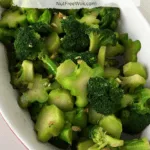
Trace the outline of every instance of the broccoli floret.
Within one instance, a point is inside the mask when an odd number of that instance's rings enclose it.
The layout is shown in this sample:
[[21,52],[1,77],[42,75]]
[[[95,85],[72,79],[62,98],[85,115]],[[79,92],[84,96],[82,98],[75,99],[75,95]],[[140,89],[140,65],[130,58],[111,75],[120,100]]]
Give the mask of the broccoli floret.
[[24,93],[20,96],[19,103],[22,108],[26,108],[30,106],[30,104],[35,102],[44,103],[47,101],[48,101],[49,95],[48,96],[48,91],[51,89],[49,80],[46,78],[42,78],[42,76],[40,75],[35,75],[33,82],[31,82],[28,86],[29,89],[27,91],[23,92]]
[[0,6],[4,8],[9,8],[12,4],[12,0],[0,0]]
[[21,13],[20,10],[14,10],[16,11],[10,10],[6,10],[6,12],[4,12],[2,17],[0,21],[0,27],[3,27],[16,28],[18,27],[18,25],[22,26],[26,24],[27,20],[26,19],[26,15]]
[[127,77],[120,77],[121,81],[121,85],[124,89],[126,91],[130,91],[128,92],[133,93],[136,89],[137,88],[141,86],[144,86],[146,82],[146,80],[141,76],[137,74]]
[[132,40],[128,38],[128,34],[121,34],[119,37],[120,42],[122,43],[125,48],[125,50],[124,59],[125,63],[132,62],[136,62],[137,60],[137,55],[141,48],[141,44],[139,40],[133,41]]
[[77,64],[78,61],[81,60],[85,61],[87,64],[88,65],[91,67],[93,67],[93,65],[97,63],[97,56],[94,54],[88,51],[84,52],[80,52],[82,53],[75,52],[71,52],[63,53],[63,60],[61,61],[64,61],[68,59],[70,59],[75,63]]
[[102,7],[101,7],[99,12],[100,16],[100,28],[104,29],[108,28],[106,29],[110,29],[115,30],[117,28],[119,17],[120,19],[120,9],[118,8]]
[[132,106],[134,110],[138,113],[142,114],[146,114],[149,113],[150,115],[150,106],[149,104],[150,100],[149,102],[150,96],[150,89],[146,88],[142,88],[144,89],[136,90],[134,94],[134,99],[135,99],[133,104]]
[[94,78],[90,78],[87,85],[88,100],[93,109],[94,109],[99,113],[107,115],[109,114],[113,114],[118,111],[121,107],[121,100],[123,97],[123,90],[122,90],[114,79],[110,80],[106,79],[102,77],[96,77]]
[[22,87],[27,87],[28,83],[33,82],[34,78],[34,70],[33,63],[31,61],[25,60],[24,60],[21,65],[20,67],[18,63],[19,69],[17,72],[13,72],[12,75],[11,83],[12,83],[14,87],[18,89]]
[[149,150],[150,148],[149,142],[147,138],[143,138],[139,139],[136,139],[128,141],[125,141],[125,143],[123,147],[121,147],[121,150]]
[[71,111],[73,108],[74,104],[73,99],[69,92],[67,90],[61,89],[54,89],[56,90],[52,90],[49,95],[49,99],[48,102],[49,104],[53,104],[57,106],[59,108],[64,111]]
[[147,79],[147,73],[146,69],[141,63],[137,62],[130,62],[126,64],[123,66],[123,72],[124,76],[131,76],[135,74],[138,74],[146,79]]
[[42,142],[48,142],[48,140],[59,135],[64,126],[65,122],[64,117],[64,113],[58,108],[54,105],[51,105],[43,107],[37,119],[37,121],[35,125],[35,130],[36,130],[38,135],[38,139]]
[[134,110],[130,108],[131,109],[127,108],[129,109],[122,110],[121,113],[120,117],[123,127],[123,131],[126,133],[133,134],[137,134],[144,130],[150,123],[150,114],[140,114],[138,113]]
[[122,124],[120,119],[119,119],[114,115],[109,115],[107,116],[103,116],[103,118],[99,121],[99,125],[107,132],[107,134],[111,135],[111,136],[119,139],[122,133],[123,128],[122,130]]
[[115,46],[117,41],[116,34],[112,31],[108,29],[101,30],[97,29],[89,28],[91,29],[89,29],[86,31],[89,36],[90,41],[90,45],[89,50],[90,51],[94,53],[98,52],[99,48],[102,46],[106,46],[110,45]]
[[22,60],[26,60],[24,59],[30,60],[34,60],[38,59],[42,61],[43,62],[43,66],[47,69],[48,73],[56,74],[56,70],[57,68],[56,66],[49,57],[46,50],[44,46],[44,42],[42,40],[40,36],[34,29],[29,27],[25,27],[25,28],[22,27],[18,30],[14,44],[16,55],[17,59]]
[[92,139],[95,144],[94,146],[96,146],[100,149],[101,149],[108,145],[108,146],[113,147],[118,147],[123,146],[124,142],[125,141],[114,138],[110,136],[104,131],[102,127],[96,125],[96,126],[93,127],[90,131],[89,136],[90,134],[90,139]]
[[[80,62],[79,66],[75,65],[71,60],[67,60],[61,64],[57,69],[56,79],[63,87],[71,92],[71,95],[76,96],[77,99],[76,100],[75,104],[79,107],[84,107],[88,104],[87,97],[87,91],[86,89],[87,83],[89,79],[93,74],[93,72],[91,68],[83,61]],[[68,67],[70,64],[71,68],[69,69]],[[68,70],[68,72],[65,71]],[[72,67],[71,65],[72,63]]]
[[88,49],[89,43],[89,38],[87,34],[86,36],[86,27],[87,29],[86,25],[79,22],[72,16],[70,16],[68,17],[62,21],[62,27],[64,30],[66,34],[63,38],[62,41],[62,46],[64,50],[69,51],[84,51]]
[[14,40],[15,35],[15,31],[10,29],[2,28],[0,28],[0,41],[4,43],[8,43],[9,41]]

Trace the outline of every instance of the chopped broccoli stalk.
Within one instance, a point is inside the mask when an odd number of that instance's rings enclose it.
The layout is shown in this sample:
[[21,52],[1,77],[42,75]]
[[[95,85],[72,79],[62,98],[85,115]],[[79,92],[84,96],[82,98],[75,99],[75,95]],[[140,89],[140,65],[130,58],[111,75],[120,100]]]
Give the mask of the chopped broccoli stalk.
[[30,61],[26,60],[25,59],[22,63],[20,68],[18,72],[13,72],[12,79],[11,83],[12,83],[14,87],[19,88],[21,87],[19,86],[26,86],[29,84],[27,83],[33,82],[34,78],[34,72],[33,63]]
[[87,116],[87,112],[82,108],[77,108],[76,110],[76,114],[73,120],[73,123],[72,124],[79,127],[84,128],[87,126],[87,118],[88,120]]
[[100,120],[99,124],[107,133],[107,134],[111,135],[111,136],[119,139],[122,133],[123,128],[122,130],[122,124],[120,120],[121,119],[116,118],[116,116],[112,115],[108,115],[110,116],[104,116],[103,119]]
[[139,40],[133,41],[132,40],[128,38],[128,34],[121,34],[119,37],[120,41],[123,45],[125,48],[125,57],[124,55],[125,59],[125,63],[132,62],[136,62],[137,60],[137,55],[141,48],[141,44]]
[[123,91],[119,86],[117,82],[113,79],[111,80],[105,79],[102,77],[96,77],[94,78],[90,78],[90,79],[87,86],[88,100],[92,108],[98,112],[98,113],[106,115],[113,114],[118,111],[121,107],[121,100],[123,97]]
[[[92,14],[85,14],[80,20],[79,18],[79,22],[87,24],[89,26],[97,25],[101,22],[99,21],[101,20],[97,19],[97,16],[95,16]],[[100,26],[98,26],[98,27],[99,27]]]
[[56,13],[58,14],[54,14],[54,15],[51,22],[51,26],[53,31],[59,34],[64,32],[62,27],[62,23],[61,23],[64,17],[63,13],[61,16],[60,13]]
[[120,55],[124,53],[125,49],[121,44],[118,43],[114,46],[107,46],[106,55],[107,58],[116,56]]
[[36,23],[38,20],[40,15],[40,11],[37,9],[31,8],[29,9],[25,9],[26,14],[27,18],[27,21],[31,24]]
[[117,78],[119,76],[120,72],[120,70],[116,68],[112,67],[106,67],[104,70],[104,77],[107,78]]
[[65,119],[71,123],[73,123],[74,118],[76,114],[76,109],[74,109],[74,110],[66,112],[65,113]]
[[60,138],[61,139],[71,145],[73,140],[73,134],[72,127],[69,125],[65,125],[59,136]]
[[129,90],[130,93],[132,93],[136,90],[135,89],[141,86],[144,86],[146,82],[146,80],[141,76],[137,74],[127,77],[120,77],[121,81],[121,83],[122,87],[126,90]]
[[28,90],[22,94],[20,98],[19,103],[22,108],[28,108],[26,107],[30,106],[30,104],[37,101],[37,102],[42,103],[46,102],[48,99],[49,98],[48,91],[51,89],[49,81],[47,78],[42,78],[42,76],[40,75],[35,75],[33,83],[30,83],[29,86],[29,90]]
[[124,109],[126,110],[122,110],[121,113],[120,117],[123,127],[123,131],[126,133],[133,134],[137,134],[143,131],[150,123],[150,114],[140,114],[135,111],[136,110],[130,109]]
[[49,24],[51,20],[52,15],[50,11],[47,9],[45,9],[42,15],[39,17],[38,22],[43,22],[41,23]]
[[46,142],[53,137],[55,137],[59,135],[64,126],[65,121],[64,119],[64,115],[62,111],[54,105],[49,105],[51,106],[47,106],[43,107],[37,119],[37,121],[35,125],[35,130],[36,130],[38,135],[38,139],[42,142]]
[[137,62],[130,62],[126,64],[123,66],[123,72],[124,76],[131,76],[135,74],[138,74],[146,79],[147,79],[147,74],[146,69],[141,63]]
[[[93,70],[83,61],[80,62],[79,66],[74,65],[73,70],[71,69],[73,68],[68,68],[62,71],[62,65],[64,68],[65,64],[67,67],[69,62],[70,64],[70,61],[66,61],[60,65],[57,69],[56,79],[63,87],[71,92],[71,95],[76,96],[76,103],[75,101],[76,106],[80,107],[84,107],[88,104],[87,97],[87,92],[86,88],[88,80],[89,80],[93,73]],[[68,72],[67,73],[66,70],[68,70]],[[63,73],[64,71],[65,71],[65,73]],[[71,72],[69,71],[71,70]],[[72,63],[73,65],[73,62]],[[65,77],[64,75],[65,74]]]
[[0,6],[4,8],[9,8],[12,4],[12,0],[0,0]]
[[123,140],[120,140],[112,137],[106,134],[106,133],[103,129],[102,127],[96,125],[91,129],[90,133],[90,137],[93,141],[96,145],[97,143],[98,148],[101,149],[108,145],[109,146],[114,147],[118,147],[123,146],[124,142]]
[[26,24],[26,15],[25,14],[21,14],[19,10],[14,11],[10,10],[5,10],[8,12],[5,12],[0,21],[0,27],[6,27],[13,28],[17,28],[18,25],[22,26],[22,25]]
[[94,66],[92,65],[97,63],[97,59],[96,55],[88,51],[84,52],[80,52],[82,53],[74,52],[66,52],[68,53],[64,52],[63,53],[63,60],[61,61],[64,61],[68,59],[70,59],[75,63],[77,64],[79,60],[82,60],[86,62],[88,66],[89,64],[90,67]]
[[126,108],[127,106],[131,106],[132,105],[134,101],[134,97],[132,95],[128,94],[124,94],[123,99],[122,97],[121,104],[122,108]]
[[24,27],[26,28],[20,28],[17,33],[16,38],[14,43],[15,51],[17,59],[22,60],[26,60],[24,59],[30,60],[34,60],[38,59],[42,61],[44,67],[47,69],[48,73],[54,74],[54,75],[56,74],[57,66],[55,64],[49,57],[46,50],[45,49],[44,44],[40,36],[33,28],[29,27]]
[[13,38],[14,40],[15,35],[15,31],[10,29],[2,28],[0,28],[0,41],[4,43],[5,43],[12,40]]
[[99,64],[95,64],[93,69],[93,73],[92,77],[103,77],[104,75],[104,71],[103,66],[102,68]]
[[51,53],[56,53],[60,47],[60,39],[57,33],[56,32],[52,32],[47,38],[46,40],[46,44],[47,50]]
[[119,62],[119,61],[114,58],[106,58],[105,63],[105,67],[114,67],[118,66]]
[[89,51],[95,53],[98,51],[101,46],[114,45],[116,45],[117,40],[116,36],[114,32],[108,29],[101,30],[97,29],[89,29],[87,32],[88,36],[89,34],[90,44]]
[[123,147],[121,147],[121,150],[149,150],[150,148],[149,142],[147,138],[143,138],[139,139],[136,139],[128,141],[125,141],[125,143]]
[[68,17],[62,21],[62,28],[65,30],[63,31],[67,34],[63,37],[62,42],[62,48],[67,51],[77,51],[81,52],[82,51],[86,51],[88,49],[89,45],[89,38],[87,34],[86,33],[87,26],[86,25],[81,23],[74,18],[73,16],[70,16]]
[[132,106],[134,110],[137,110],[135,111],[141,114],[145,114],[149,113],[150,115],[150,106],[149,101],[150,103],[149,99],[150,101],[150,89],[146,88],[142,88],[144,89],[140,89],[136,91],[135,90],[134,96],[135,100]]
[[77,150],[89,150],[90,147],[94,145],[94,142],[91,140],[84,140],[86,141],[79,142],[77,146]]
[[73,109],[74,103],[72,97],[68,91],[63,89],[54,89],[56,90],[52,90],[49,95],[49,99],[48,103],[50,104],[54,104],[55,105],[60,109],[63,111],[71,111]]
[[88,114],[88,119],[89,123],[90,123],[94,125],[99,124],[99,122],[103,117],[103,115],[99,113],[96,112],[93,108],[89,107]]
[[106,53],[106,46],[101,46],[103,47],[100,47],[98,55],[98,62],[100,66],[104,68],[105,61]]

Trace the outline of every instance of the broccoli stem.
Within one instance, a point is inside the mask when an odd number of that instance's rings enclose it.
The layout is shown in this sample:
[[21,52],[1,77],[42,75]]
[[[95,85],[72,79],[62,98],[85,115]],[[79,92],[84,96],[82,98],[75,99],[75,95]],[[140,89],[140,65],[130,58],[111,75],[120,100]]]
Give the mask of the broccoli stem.
[[39,59],[43,62],[46,69],[47,69],[48,73],[55,75],[56,75],[57,71],[57,67],[55,63],[46,55],[44,57],[40,56],[39,55]]
[[[95,145],[92,140],[87,140],[85,141],[79,142],[77,146],[77,150],[89,150],[89,148],[94,145]],[[97,149],[95,149],[95,150],[99,150]],[[93,149],[93,150],[94,150],[94,149]]]

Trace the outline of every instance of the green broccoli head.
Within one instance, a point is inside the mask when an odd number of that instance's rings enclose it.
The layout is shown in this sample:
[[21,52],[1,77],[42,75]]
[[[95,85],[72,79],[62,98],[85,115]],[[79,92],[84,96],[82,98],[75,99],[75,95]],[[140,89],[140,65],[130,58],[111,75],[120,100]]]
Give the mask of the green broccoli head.
[[116,45],[117,40],[116,35],[114,32],[108,29],[101,30],[92,28],[88,28],[90,29],[87,29],[86,33],[89,35],[90,43],[89,51],[96,53],[98,51],[101,46],[105,46],[112,45],[112,46]]
[[48,92],[51,88],[50,83],[48,78],[42,78],[42,76],[37,74],[38,75],[35,75],[33,82],[32,81],[29,85],[28,83],[28,87],[29,89],[22,94],[19,100],[19,103],[22,108],[26,108],[30,106],[30,104],[36,102],[43,103],[47,102],[49,97]]
[[86,35],[85,31],[87,27],[86,26],[86,25],[79,22],[72,16],[67,17],[69,18],[63,20],[62,23],[62,27],[64,30],[66,34],[63,38],[62,41],[62,46],[64,50],[71,51],[84,51],[88,49],[89,44],[89,40],[88,35]]
[[107,79],[105,79],[101,77],[97,77],[93,78],[90,78],[90,79],[87,86],[88,100],[93,109],[94,109],[99,113],[106,114],[104,115],[112,114],[119,110],[121,106],[121,100],[123,96],[123,91],[120,87],[119,88],[117,83],[113,78],[111,81]]
[[36,60],[38,59],[42,61],[44,67],[48,72],[49,73],[56,74],[56,68],[57,68],[55,64],[50,58],[46,49],[45,48],[43,40],[41,38],[40,34],[37,33],[33,28],[29,27],[22,27],[18,30],[14,44],[16,56],[18,60]]
[[100,14],[99,12],[100,16],[100,28],[104,29],[108,28],[109,29],[115,30],[117,28],[119,17],[120,19],[120,9],[118,8],[102,7],[100,9]]
[[0,2],[0,6],[4,8],[9,8],[12,4],[12,0],[1,0]]
[[149,113],[150,115],[150,106],[149,104],[150,100],[149,102],[150,96],[150,89],[146,88],[141,88],[143,89],[137,90],[135,91],[134,95],[134,99],[135,99],[133,104],[132,106],[135,111],[141,114],[145,114]]
[[144,130],[150,123],[150,114],[140,114],[134,110],[130,108],[131,109],[125,109],[121,111],[121,113],[120,117],[123,127],[123,131],[130,134],[137,134]]
[[103,129],[102,127],[96,125],[90,130],[89,135],[90,139],[92,139],[95,144],[98,144],[96,145],[100,148],[98,149],[101,149],[107,146],[116,147],[118,147],[123,146],[124,142],[123,140],[116,139],[108,135],[107,134]]
[[41,45],[40,38],[40,34],[39,34],[33,29],[29,27],[23,28],[22,26],[17,32],[17,33],[14,44],[16,55],[16,57],[20,60],[26,60],[24,59],[34,60],[36,59],[38,54],[40,50],[40,43]]

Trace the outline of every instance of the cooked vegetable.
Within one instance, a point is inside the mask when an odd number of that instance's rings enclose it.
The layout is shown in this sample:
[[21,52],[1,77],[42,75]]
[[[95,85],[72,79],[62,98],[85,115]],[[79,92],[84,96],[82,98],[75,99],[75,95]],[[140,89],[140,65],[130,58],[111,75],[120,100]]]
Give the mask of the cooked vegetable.
[[0,0],[0,6],[5,7],[1,15],[0,24],[0,40],[4,45],[7,51],[9,69],[11,77],[11,83],[18,92],[18,102],[21,108],[28,110],[32,119],[35,124],[35,130],[39,141],[44,142],[49,142],[60,149],[95,150],[149,150],[150,146],[147,139],[144,138],[127,141],[122,140],[122,132],[133,135],[138,134],[146,127],[150,124],[150,88],[144,86],[149,75],[146,67],[142,63],[138,62],[138,53],[141,47],[140,41],[131,39],[127,33],[121,33],[117,28],[120,15],[120,8],[100,7],[89,9],[85,8],[79,9],[49,9],[27,8],[22,8],[12,5],[12,1],[8,0]]
[[99,126],[95,126],[91,129],[90,133],[90,137],[93,141],[95,144],[95,145],[91,147],[98,147],[96,148],[101,149],[108,145],[109,146],[114,147],[118,147],[123,146],[124,142],[123,140],[116,139],[106,134],[106,133],[103,129],[103,128]]
[[106,114],[104,115],[112,114],[118,111],[121,107],[121,100],[123,96],[123,90],[119,87],[117,82],[114,80],[108,80],[101,77],[97,77],[95,78],[90,78],[89,82],[88,83],[87,90],[88,96],[88,100],[93,109],[94,109],[99,113]]
[[59,135],[64,126],[65,120],[64,121],[64,116],[63,112],[54,105],[49,105],[51,106],[46,106],[42,108],[41,112],[40,112],[35,125],[35,128],[38,134],[38,139],[42,142],[46,142],[51,138]]

